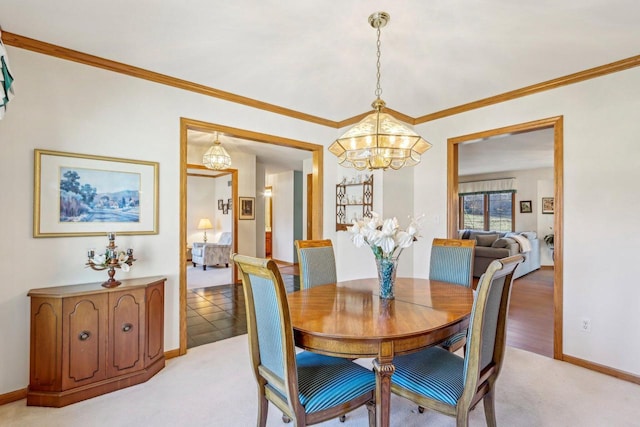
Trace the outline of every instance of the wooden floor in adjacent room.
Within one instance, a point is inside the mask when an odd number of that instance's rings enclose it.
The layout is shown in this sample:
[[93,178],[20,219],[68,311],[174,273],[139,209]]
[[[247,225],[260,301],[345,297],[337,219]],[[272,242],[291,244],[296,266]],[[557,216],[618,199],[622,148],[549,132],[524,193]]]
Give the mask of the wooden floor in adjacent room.
[[553,302],[554,280],[554,270],[550,268],[542,268],[515,280],[512,289],[507,330],[507,345],[513,347],[536,353],[548,357],[553,358],[554,307]]

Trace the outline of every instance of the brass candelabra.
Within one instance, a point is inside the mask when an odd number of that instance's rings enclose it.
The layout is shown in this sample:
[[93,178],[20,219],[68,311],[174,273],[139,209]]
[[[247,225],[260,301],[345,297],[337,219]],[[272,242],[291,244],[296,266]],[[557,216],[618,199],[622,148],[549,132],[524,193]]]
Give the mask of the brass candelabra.
[[114,278],[116,268],[123,269],[126,273],[136,259],[133,256],[133,249],[129,248],[125,251],[118,252],[115,242],[115,233],[111,232],[107,234],[109,242],[104,254],[97,257],[93,249],[88,250],[87,256],[88,256],[87,266],[96,271],[108,270],[109,279],[101,284],[104,288],[111,288],[119,286],[122,283]]

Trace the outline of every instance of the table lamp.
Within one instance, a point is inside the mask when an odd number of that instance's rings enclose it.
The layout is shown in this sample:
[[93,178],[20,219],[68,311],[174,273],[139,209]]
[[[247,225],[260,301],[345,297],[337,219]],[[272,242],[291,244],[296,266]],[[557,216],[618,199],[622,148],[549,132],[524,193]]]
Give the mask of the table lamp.
[[199,222],[197,228],[201,230],[204,230],[204,234],[203,239],[205,244],[207,241],[207,237],[206,230],[208,229],[212,229],[213,227],[209,219],[207,218],[203,218],[199,220]]

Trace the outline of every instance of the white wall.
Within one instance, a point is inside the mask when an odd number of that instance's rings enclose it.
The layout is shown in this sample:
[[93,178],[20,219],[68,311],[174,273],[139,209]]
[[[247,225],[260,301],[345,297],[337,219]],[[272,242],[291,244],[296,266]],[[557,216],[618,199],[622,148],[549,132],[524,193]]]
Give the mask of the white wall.
[[[101,281],[105,280],[107,274],[84,268],[86,248],[106,246],[106,237],[33,238],[33,150],[37,148],[159,162],[159,235],[118,237],[117,244],[134,248],[137,260],[130,273],[118,272],[117,278],[163,275],[167,277],[165,307],[165,351],[179,348],[179,255],[184,249],[179,245],[180,167],[180,118],[185,117],[313,143],[325,143],[335,136],[335,130],[142,80],[7,46],[14,76],[16,93],[0,126],[0,177],[6,189],[0,197],[3,210],[0,233],[10,243],[1,248],[0,265],[4,279],[0,283],[0,335],[3,341],[0,356],[0,395],[25,388],[29,382],[29,289]],[[239,250],[251,255],[255,252],[255,221],[240,221]],[[239,196],[255,196],[255,176],[239,178]],[[329,174],[335,173],[335,167],[327,160]],[[239,164],[240,159],[233,157],[234,166]],[[250,169],[255,171],[255,160]]]
[[[640,223],[637,219],[640,208],[637,185],[640,180],[640,147],[637,142],[640,131],[640,98],[636,89],[640,86],[640,67],[571,85],[417,126],[418,132],[433,143],[434,147],[423,156],[423,162],[416,166],[416,210],[428,212],[430,217],[424,232],[425,238],[446,234],[446,222],[435,220],[446,217],[446,174],[447,138],[560,115],[564,115],[564,279],[563,305],[564,309],[563,349],[566,354],[636,375],[640,375],[640,336],[635,327],[640,306],[640,263],[636,261],[640,229]],[[590,333],[582,332],[580,326],[582,317],[589,317],[593,326]],[[427,255],[427,247],[415,246],[414,257],[419,260]],[[416,276],[427,277],[428,268],[415,263]],[[624,348],[615,345],[624,342]]]
[[269,183],[272,187],[273,194],[272,199],[272,258],[283,261],[290,262],[294,262],[294,228],[293,224],[294,214],[294,171],[288,171],[269,175]]
[[195,242],[202,242],[204,238],[204,230],[198,230],[197,227],[201,218],[209,218],[214,229],[206,230],[208,243],[217,241],[215,234],[215,229],[217,221],[217,214],[222,212],[217,210],[215,178],[210,177],[192,176],[187,176],[187,244],[191,245]]
[[263,195],[265,186],[267,186],[266,181],[265,165],[258,162],[256,165],[256,199],[255,208],[256,240],[256,256],[264,258],[266,249],[265,244],[266,221],[265,216],[265,204],[268,200]]
[[554,232],[554,214],[543,214],[541,203],[543,197],[554,197],[554,183],[552,178],[550,179],[539,179],[537,182],[537,193],[538,209],[535,210],[537,219],[537,233],[541,240],[540,246],[541,254],[541,265],[552,265],[554,264],[550,249],[544,241],[544,236]]

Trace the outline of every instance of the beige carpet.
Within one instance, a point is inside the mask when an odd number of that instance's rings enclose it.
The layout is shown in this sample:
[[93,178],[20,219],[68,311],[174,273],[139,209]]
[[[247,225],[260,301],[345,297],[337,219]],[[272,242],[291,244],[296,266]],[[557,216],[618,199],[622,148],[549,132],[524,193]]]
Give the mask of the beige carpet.
[[190,263],[187,267],[187,288],[192,289],[230,284],[232,280],[232,269],[231,265],[228,267],[224,267],[208,266],[206,272],[199,264],[196,268]]
[[[24,400],[0,406],[0,426],[59,426],[71,427],[102,426],[234,426],[243,427],[256,425],[256,392],[255,381],[249,364],[247,337],[244,335],[190,349],[187,355],[169,360],[165,369],[145,383],[62,408],[27,407]],[[498,425],[505,427],[539,427],[552,426],[565,427],[638,426],[640,399],[640,386],[572,365],[508,347],[504,369],[497,386],[496,407]],[[436,427],[455,426],[455,420],[429,411],[419,414],[415,405],[394,396],[392,400],[391,426],[403,427],[432,426]],[[368,426],[366,410],[361,408],[350,414],[344,424],[334,419],[319,425],[325,426]],[[470,426],[486,426],[481,403],[471,414]],[[281,420],[279,411],[270,405],[268,426],[286,427]],[[363,360],[363,364],[370,366],[369,361]]]

